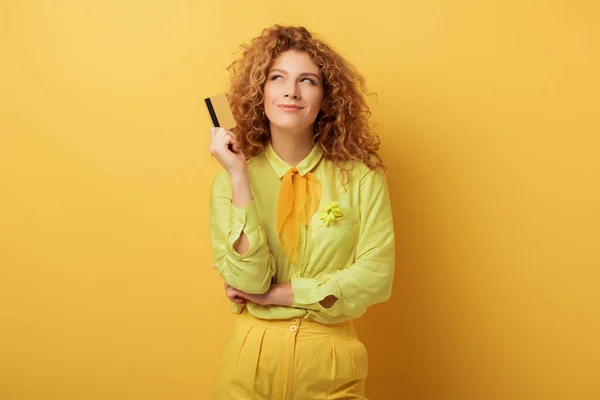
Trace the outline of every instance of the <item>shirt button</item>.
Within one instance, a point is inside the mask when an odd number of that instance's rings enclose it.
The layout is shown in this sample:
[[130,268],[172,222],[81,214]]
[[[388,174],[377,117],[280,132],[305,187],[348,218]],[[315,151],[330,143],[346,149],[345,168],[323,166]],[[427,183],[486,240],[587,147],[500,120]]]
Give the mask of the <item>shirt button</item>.
[[294,325],[290,327],[290,331],[295,332],[297,330],[297,326],[295,325]]

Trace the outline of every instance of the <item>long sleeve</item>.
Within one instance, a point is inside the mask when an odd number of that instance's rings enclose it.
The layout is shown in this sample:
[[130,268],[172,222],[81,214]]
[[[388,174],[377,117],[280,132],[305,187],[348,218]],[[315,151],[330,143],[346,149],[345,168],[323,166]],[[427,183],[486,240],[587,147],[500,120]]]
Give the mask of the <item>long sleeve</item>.
[[[226,283],[239,290],[252,294],[261,294],[269,290],[272,278],[275,272],[275,263],[273,257],[270,253],[265,234],[261,226],[259,217],[254,200],[245,207],[241,208],[235,207],[232,203],[232,190],[230,181],[225,170],[221,171],[213,182],[209,213],[211,232],[211,244],[215,266]],[[237,252],[233,246],[240,236],[243,231],[248,238],[250,246],[246,254],[242,255]]]
[[[295,299],[293,306],[312,310],[325,317],[342,317],[355,318],[361,316],[369,306],[389,299],[393,282],[395,262],[394,228],[390,200],[385,176],[381,170],[367,170],[361,177],[359,191],[360,229],[357,245],[355,262],[351,265],[331,273],[325,273],[314,278],[292,278],[292,287]],[[323,308],[318,302],[331,295],[338,297],[336,303],[330,308]]]

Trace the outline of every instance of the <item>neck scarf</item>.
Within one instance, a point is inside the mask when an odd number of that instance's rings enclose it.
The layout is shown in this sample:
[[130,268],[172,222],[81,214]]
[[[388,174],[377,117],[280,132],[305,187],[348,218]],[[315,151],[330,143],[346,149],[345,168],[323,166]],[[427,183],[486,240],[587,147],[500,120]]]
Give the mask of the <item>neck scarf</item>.
[[300,224],[306,226],[317,209],[321,199],[322,187],[320,182],[313,174],[309,172],[304,176],[300,175],[296,167],[293,167],[283,175],[278,204],[278,211],[277,226],[280,243],[290,263],[297,262],[299,244],[300,230]]

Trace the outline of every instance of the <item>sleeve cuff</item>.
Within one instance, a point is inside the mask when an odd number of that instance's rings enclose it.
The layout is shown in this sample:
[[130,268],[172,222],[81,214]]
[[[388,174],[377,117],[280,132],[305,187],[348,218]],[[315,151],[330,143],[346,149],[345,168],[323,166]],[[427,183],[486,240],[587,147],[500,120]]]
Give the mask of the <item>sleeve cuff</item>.
[[249,204],[244,207],[238,208],[232,204],[230,216],[230,222],[231,230],[240,233],[243,231],[248,235],[252,233],[259,228],[260,222],[254,199]]
[[332,295],[338,298],[338,302],[341,297],[339,287],[335,279],[331,276],[324,276],[320,279],[308,278],[292,278],[292,289],[294,296],[294,302],[291,306],[303,306],[318,303],[328,296]]
[[[254,200],[244,207],[239,208],[231,204],[230,217],[230,228],[226,238],[225,248],[227,253],[234,258],[238,260],[243,260],[252,255],[265,244],[265,240],[261,228],[260,221]],[[241,255],[233,247],[235,242],[240,236],[243,231],[248,238],[249,244],[249,249],[245,254]]]

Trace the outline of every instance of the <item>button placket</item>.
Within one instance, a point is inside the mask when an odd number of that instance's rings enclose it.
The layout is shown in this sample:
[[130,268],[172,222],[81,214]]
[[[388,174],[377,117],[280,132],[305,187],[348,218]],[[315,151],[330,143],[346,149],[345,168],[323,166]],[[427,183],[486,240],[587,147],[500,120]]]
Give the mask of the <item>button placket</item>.
[[292,324],[289,329],[290,329],[291,332],[294,333],[298,330],[299,324],[299,318],[293,318],[291,322],[292,322]]

